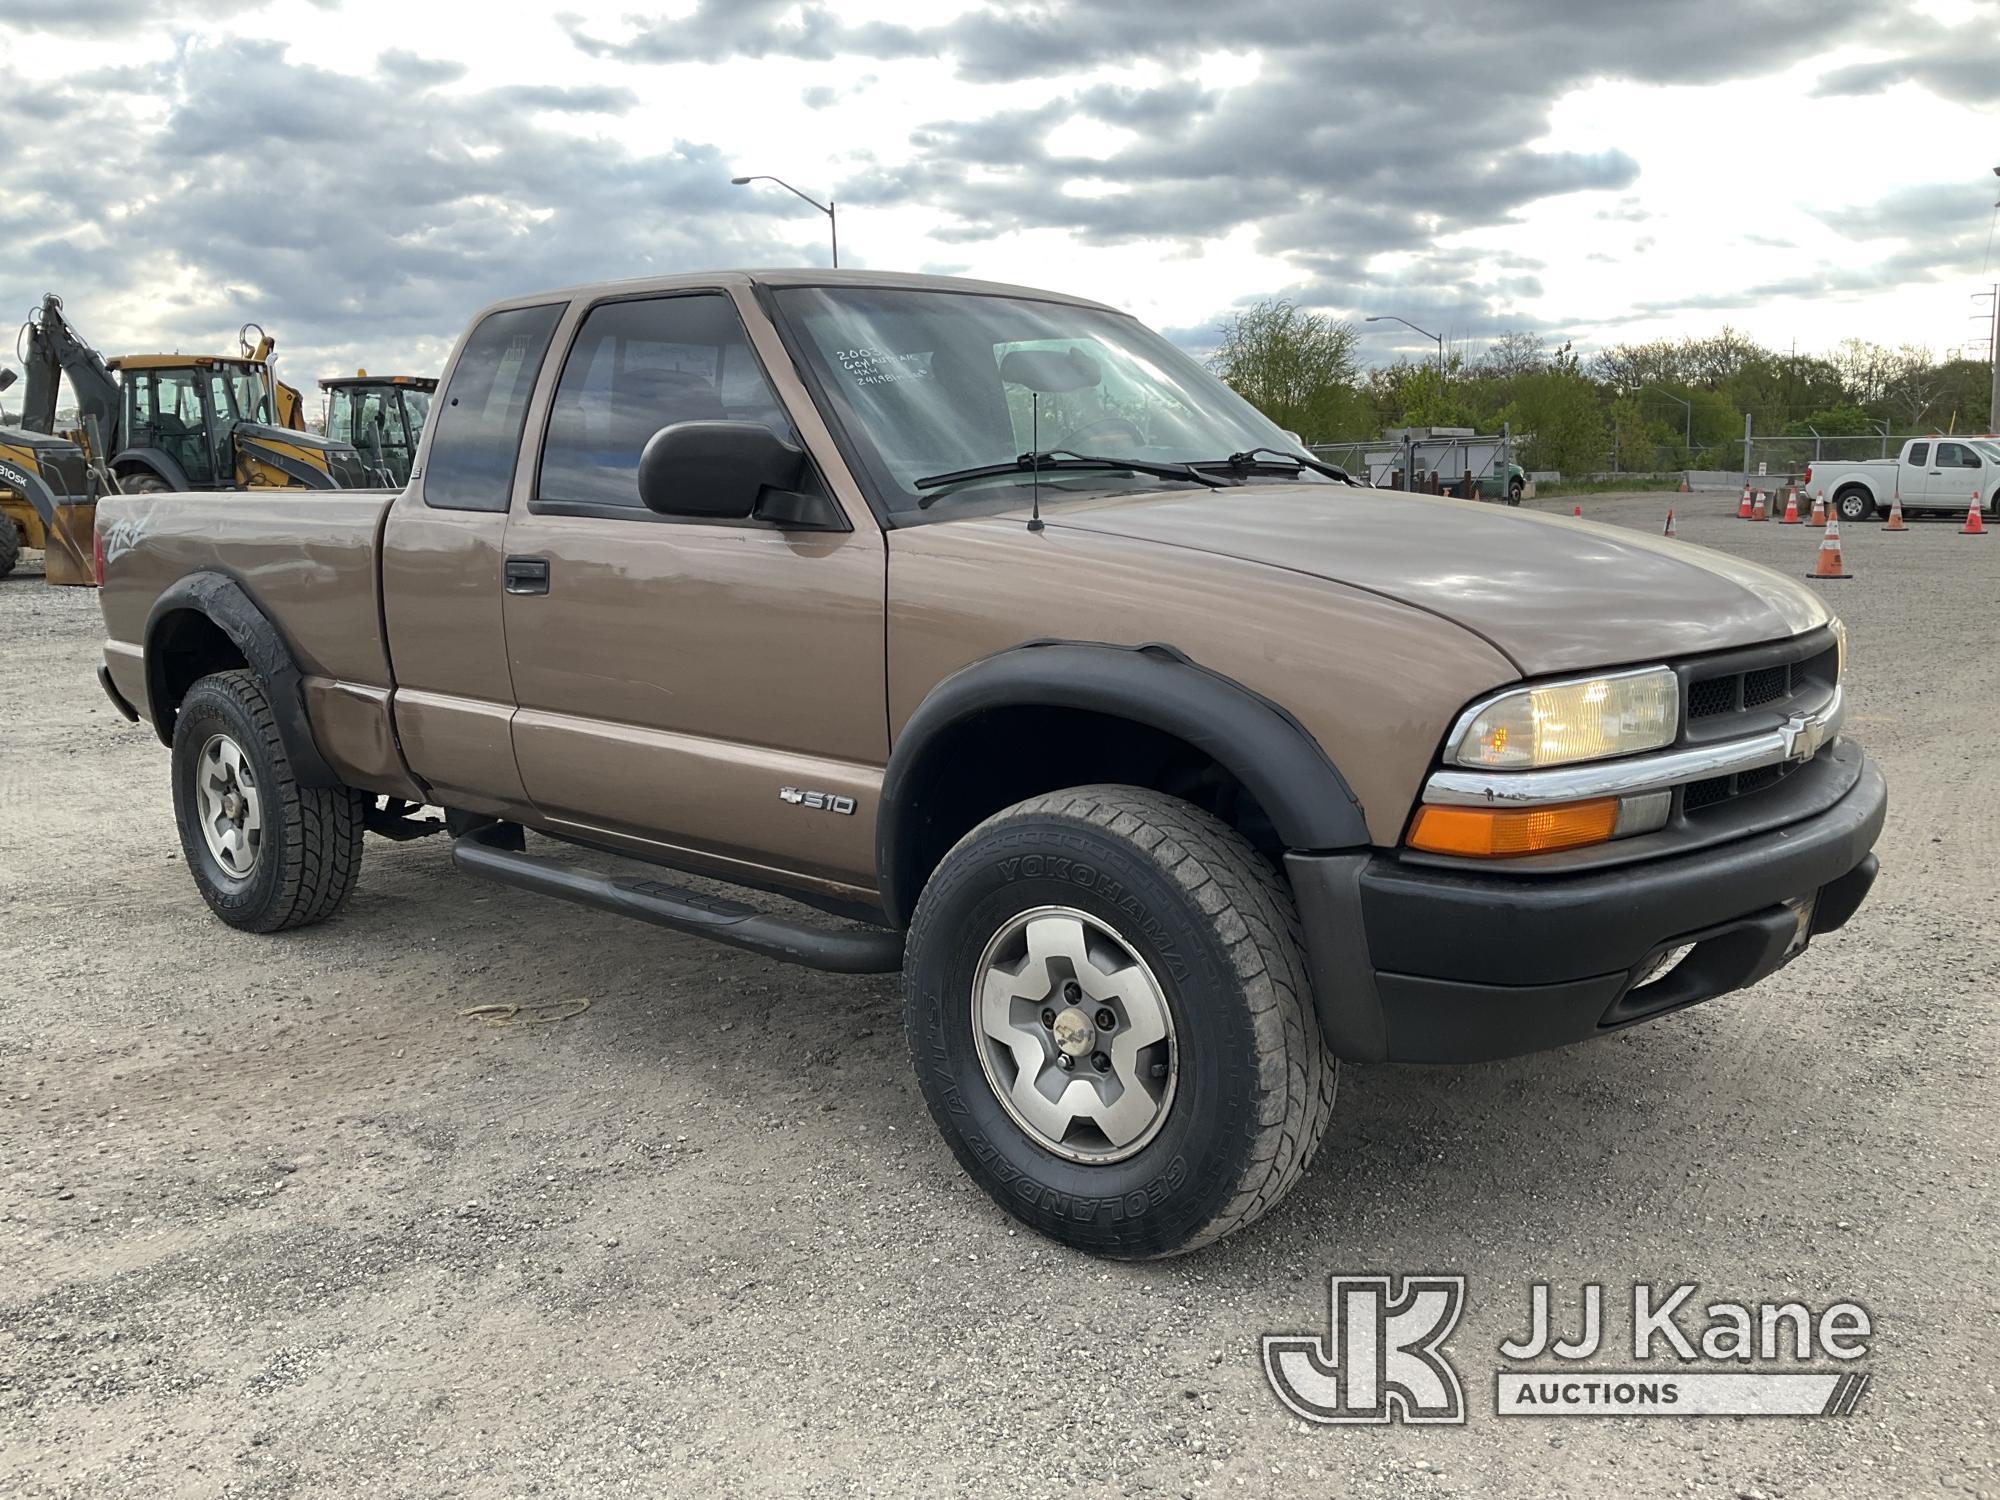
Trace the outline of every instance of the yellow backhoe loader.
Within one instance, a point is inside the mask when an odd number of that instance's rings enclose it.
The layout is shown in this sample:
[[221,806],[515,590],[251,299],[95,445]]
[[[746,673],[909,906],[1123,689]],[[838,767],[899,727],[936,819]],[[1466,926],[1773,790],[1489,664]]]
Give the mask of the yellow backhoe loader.
[[437,383],[436,379],[403,375],[371,375],[363,368],[355,376],[321,379],[319,385],[327,400],[322,431],[331,439],[352,443],[368,462],[386,473],[390,482],[399,487],[408,482]]
[[137,354],[106,360],[79,335],[63,313],[62,299],[50,294],[24,328],[19,353],[27,374],[23,425],[34,432],[53,433],[59,378],[67,377],[85,429],[94,421],[103,442],[100,458],[123,492],[363,488],[386,484],[386,476],[366,463],[351,444],[327,440],[303,430],[302,400],[296,390],[275,381],[272,340],[254,325],[244,325],[242,355]]
[[[0,413],[0,578],[12,573],[24,548],[44,550],[46,582],[61,585],[90,585],[96,583],[93,552],[94,511],[97,497],[114,489],[109,473],[91,462],[83,446],[65,437],[6,425]],[[13,370],[0,371],[0,394],[16,383]]]

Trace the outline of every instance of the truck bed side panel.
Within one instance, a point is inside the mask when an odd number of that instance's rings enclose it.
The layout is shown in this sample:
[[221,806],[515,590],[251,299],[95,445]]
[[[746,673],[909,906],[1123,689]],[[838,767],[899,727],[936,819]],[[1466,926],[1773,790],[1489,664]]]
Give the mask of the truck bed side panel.
[[98,526],[105,539],[106,573],[102,604],[109,640],[106,655],[118,690],[144,714],[150,711],[142,655],[148,618],[159,595],[192,572],[212,571],[233,578],[276,626],[305,676],[308,711],[330,764],[363,786],[407,779],[383,751],[394,752],[386,715],[391,670],[382,632],[377,549],[381,525],[393,494],[377,491],[293,492],[116,496],[101,503]]

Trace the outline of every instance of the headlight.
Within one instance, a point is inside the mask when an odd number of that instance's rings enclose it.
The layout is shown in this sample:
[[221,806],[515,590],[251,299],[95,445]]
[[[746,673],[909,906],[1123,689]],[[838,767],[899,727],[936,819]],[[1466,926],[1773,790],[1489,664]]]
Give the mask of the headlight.
[[1836,685],[1844,681],[1848,652],[1848,633],[1844,623],[1837,616],[1830,619],[1830,625],[1835,637],[1837,649]]
[[1510,691],[1477,705],[1462,716],[1446,749],[1446,759],[1458,765],[1486,769],[1528,769],[1615,757],[1670,746],[1677,735],[1680,691],[1678,674],[1664,666],[1632,672],[1569,680]]

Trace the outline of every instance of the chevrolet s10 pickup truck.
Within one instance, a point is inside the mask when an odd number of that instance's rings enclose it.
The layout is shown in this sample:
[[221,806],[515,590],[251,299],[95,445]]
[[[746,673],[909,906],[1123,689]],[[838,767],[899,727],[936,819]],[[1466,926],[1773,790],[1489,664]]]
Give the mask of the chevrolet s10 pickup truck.
[[[1362,487],[1320,462],[1173,345],[1112,308],[1043,291],[914,275],[801,271],[712,273],[560,290],[493,306],[460,339],[402,492],[124,496],[98,508],[107,693],[167,743],[182,848],[201,895],[226,924],[263,933],[329,918],[358,879],[366,830],[394,838],[447,830],[464,871],[828,971],[903,973],[909,1050],[931,1113],[965,1170],[1025,1224],[1074,1246],[1119,1258],[1186,1252],[1259,1217],[1297,1181],[1328,1127],[1339,1061],[1479,1061],[1592,1038],[1760,981],[1853,915],[1876,876],[1885,780],[1842,729],[1845,631],[1808,586],[1708,550],[1587,522]],[[742,899],[675,884],[675,870],[730,883]]]

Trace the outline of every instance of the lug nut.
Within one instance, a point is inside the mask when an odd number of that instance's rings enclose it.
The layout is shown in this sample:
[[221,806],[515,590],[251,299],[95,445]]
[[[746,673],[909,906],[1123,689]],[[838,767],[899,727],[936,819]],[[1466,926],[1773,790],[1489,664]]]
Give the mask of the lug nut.
[[1107,1008],[1101,1008],[1096,1012],[1095,1024],[1099,1031],[1108,1031],[1115,1027],[1116,1019],[1113,1013]]
[[1063,993],[1066,1001],[1073,1004],[1082,998],[1082,992],[1079,984],[1073,980],[1065,983]]
[[1101,1051],[1092,1054],[1091,1061],[1094,1068],[1101,1073],[1109,1071],[1111,1064],[1109,1057]]
[[1044,1008],[1041,1013],[1041,1023],[1046,1028],[1052,1028],[1056,1018],[1056,1014],[1053,1009]]
[[1066,1053],[1059,1053],[1056,1058],[1056,1064],[1061,1071],[1069,1072],[1073,1070],[1075,1065],[1074,1059]]

